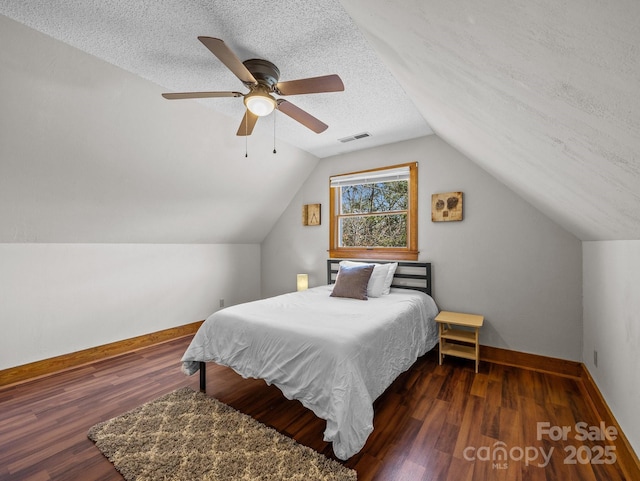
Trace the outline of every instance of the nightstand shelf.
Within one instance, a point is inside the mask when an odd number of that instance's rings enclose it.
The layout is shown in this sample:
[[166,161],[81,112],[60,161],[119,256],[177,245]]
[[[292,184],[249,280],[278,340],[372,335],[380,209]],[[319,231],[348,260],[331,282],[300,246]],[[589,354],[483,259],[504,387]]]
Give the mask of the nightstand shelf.
[[[475,360],[475,371],[478,372],[479,360],[479,329],[483,326],[484,317],[479,315],[445,311],[441,311],[435,319],[439,326],[439,362],[440,366],[445,355],[449,355],[472,360]],[[461,327],[470,329],[451,328],[451,326]]]

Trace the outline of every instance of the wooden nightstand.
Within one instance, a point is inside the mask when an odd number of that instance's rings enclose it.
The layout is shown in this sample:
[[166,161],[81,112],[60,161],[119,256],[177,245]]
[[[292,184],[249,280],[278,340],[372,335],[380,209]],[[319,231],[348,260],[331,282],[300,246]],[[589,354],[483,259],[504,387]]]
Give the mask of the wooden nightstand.
[[[478,373],[479,359],[479,329],[483,326],[484,317],[480,315],[442,311],[434,318],[439,326],[439,362],[440,366],[445,355],[455,356],[468,359],[475,360],[475,372]],[[461,326],[473,330],[452,328],[451,326]]]

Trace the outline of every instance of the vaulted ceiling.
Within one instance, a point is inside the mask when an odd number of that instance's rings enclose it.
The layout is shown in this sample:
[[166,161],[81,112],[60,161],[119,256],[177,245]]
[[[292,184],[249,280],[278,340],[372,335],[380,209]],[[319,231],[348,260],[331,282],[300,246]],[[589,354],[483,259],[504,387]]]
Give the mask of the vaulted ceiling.
[[344,6],[436,133],[582,240],[640,239],[640,27],[640,2],[629,0],[602,2],[598,0],[493,0],[489,2],[432,0],[341,0]]
[[[345,92],[299,96],[289,99],[331,126],[319,136],[283,116],[277,117],[276,136],[284,142],[282,172],[289,168],[288,181],[300,182],[313,166],[296,164],[300,157],[318,158],[435,133],[581,239],[640,239],[640,28],[640,3],[634,0],[596,1],[493,0],[489,2],[432,0],[248,1],[204,1],[166,0],[161,2],[71,1],[55,4],[43,0],[0,1],[0,13],[161,86],[150,94],[159,96],[159,91],[242,90],[240,82],[195,38],[200,34],[223,38],[241,59],[260,56],[277,64],[285,80],[335,73],[343,77]],[[218,99],[201,102],[224,117],[212,142],[234,134],[244,111],[240,99]],[[219,240],[210,232],[200,232],[194,237],[203,241],[259,241],[274,220],[268,216],[261,228],[246,235],[230,233]],[[260,121],[254,135],[259,148],[274,134],[272,121]],[[169,111],[205,120],[199,108],[168,105]],[[371,138],[342,144],[337,139],[369,131]],[[256,164],[259,173],[242,188],[253,193],[264,174]],[[250,208],[241,216],[255,221],[262,217],[260,209]],[[179,132],[192,140],[207,130],[203,127]],[[286,197],[276,197],[274,187],[267,199],[281,209]],[[234,150],[243,144],[229,139],[222,148]],[[172,213],[176,226],[181,226],[180,210]],[[196,191],[202,198],[207,187],[196,184]],[[161,115],[161,102],[151,114]],[[168,166],[156,174],[175,172]],[[147,166],[139,164],[132,169],[144,170]],[[170,195],[166,207],[175,206]]]

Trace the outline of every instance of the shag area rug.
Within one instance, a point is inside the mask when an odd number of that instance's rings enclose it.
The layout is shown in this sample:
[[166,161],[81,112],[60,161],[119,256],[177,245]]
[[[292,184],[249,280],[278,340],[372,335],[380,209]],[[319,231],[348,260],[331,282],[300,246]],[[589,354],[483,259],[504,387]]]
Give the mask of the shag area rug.
[[87,434],[127,481],[194,481],[198,480],[219,481],[261,480],[278,481],[356,481],[356,472],[304,446],[213,398],[189,388],[182,388],[112,419],[93,426]]

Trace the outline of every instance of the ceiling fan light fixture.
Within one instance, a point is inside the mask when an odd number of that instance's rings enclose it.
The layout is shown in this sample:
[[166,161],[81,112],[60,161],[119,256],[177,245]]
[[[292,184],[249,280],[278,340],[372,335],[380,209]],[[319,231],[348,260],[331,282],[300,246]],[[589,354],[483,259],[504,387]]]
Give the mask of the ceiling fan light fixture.
[[257,91],[249,94],[244,97],[244,102],[247,108],[255,115],[260,117],[268,115],[276,108],[276,102],[274,98],[266,92]]

